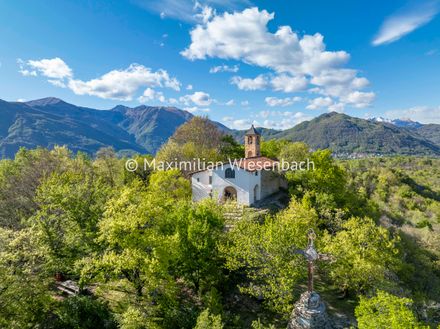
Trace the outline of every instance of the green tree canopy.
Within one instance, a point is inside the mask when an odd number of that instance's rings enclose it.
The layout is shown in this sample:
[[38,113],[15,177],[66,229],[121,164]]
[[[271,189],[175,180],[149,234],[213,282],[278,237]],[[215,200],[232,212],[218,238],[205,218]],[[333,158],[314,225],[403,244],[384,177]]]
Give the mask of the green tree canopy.
[[369,298],[362,296],[361,295],[359,305],[355,308],[355,313],[357,320],[359,329],[401,329],[405,328],[412,329],[428,329],[429,327],[419,323],[411,308],[413,302],[411,299],[407,298],[398,297],[383,291],[378,290],[376,296]]

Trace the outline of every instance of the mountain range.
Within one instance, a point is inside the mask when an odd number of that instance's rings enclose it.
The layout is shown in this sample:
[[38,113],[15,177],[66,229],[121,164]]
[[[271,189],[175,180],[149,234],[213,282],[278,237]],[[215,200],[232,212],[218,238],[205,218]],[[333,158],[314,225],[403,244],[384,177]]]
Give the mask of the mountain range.
[[[73,152],[82,151],[93,155],[100,147],[111,146],[120,153],[155,153],[168,139],[178,127],[193,117],[192,113],[173,107],[155,107],[142,105],[134,108],[119,105],[109,110],[100,110],[73,105],[56,98],[46,98],[27,102],[9,102],[0,100],[0,158],[12,158],[20,147],[34,148],[40,146],[51,148],[56,145],[67,145]],[[423,124],[406,120],[391,121],[380,118],[366,120],[334,112],[324,114],[310,121],[303,122],[289,129],[281,131],[264,128],[259,128],[264,139],[274,138],[305,142],[313,148],[331,148],[335,153],[348,154],[354,153],[385,154],[440,155],[440,124]],[[239,141],[243,140],[244,131],[231,129],[217,122],[213,122],[224,132],[232,135]]]

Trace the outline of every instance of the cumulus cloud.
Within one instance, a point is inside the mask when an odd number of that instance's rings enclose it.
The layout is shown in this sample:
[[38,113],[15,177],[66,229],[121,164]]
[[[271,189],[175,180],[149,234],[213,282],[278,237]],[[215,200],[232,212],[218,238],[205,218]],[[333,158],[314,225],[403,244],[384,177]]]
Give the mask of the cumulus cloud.
[[291,105],[302,100],[302,98],[297,96],[293,97],[282,98],[272,97],[266,97],[265,100],[266,104],[272,107],[278,106],[282,106],[282,107]]
[[439,11],[440,8],[438,0],[431,0],[429,1],[420,1],[414,2],[410,5],[399,10],[384,21],[379,31],[373,40],[372,45],[377,46],[390,43],[396,41],[420,27],[430,22]]
[[425,106],[417,106],[407,109],[391,110],[385,112],[385,117],[392,119],[403,119],[408,118],[414,121],[417,121],[425,124],[432,123],[440,124],[440,106],[433,107]]
[[19,71],[22,75],[27,76],[36,76],[40,74],[46,77],[54,79],[58,79],[71,78],[73,75],[71,68],[60,58],[57,57],[52,59],[32,60],[24,61],[20,59],[17,60],[20,68]]
[[183,96],[179,98],[179,101],[184,104],[187,105],[193,104],[197,106],[209,106],[213,101],[208,93],[202,92],[203,91],[198,91],[191,94],[190,94]]
[[[180,53],[189,60],[203,60],[209,58],[216,58],[239,61],[270,70],[267,74],[261,74],[254,78],[236,76],[231,79],[231,83],[236,85],[240,90],[262,90],[270,87],[274,90],[289,93],[293,93],[305,90],[310,85],[314,85],[317,92],[326,97],[337,98],[346,97],[354,91],[364,88],[368,85],[368,80],[358,76],[357,70],[342,67],[349,59],[349,54],[343,50],[337,51],[327,51],[322,34],[317,33],[313,35],[300,35],[292,30],[291,26],[281,26],[274,32],[269,31],[268,26],[269,22],[274,19],[274,13],[256,8],[249,8],[242,11],[236,11],[232,13],[214,14],[206,22],[199,24],[190,32],[191,42],[189,46]],[[334,99],[339,103],[343,100]]]
[[223,65],[211,67],[209,71],[209,73],[229,72],[231,72],[235,73],[239,71],[239,67],[238,65],[230,66],[223,64]]
[[129,101],[140,88],[145,87],[167,87],[177,91],[180,90],[180,84],[176,78],[172,78],[165,70],[152,71],[151,69],[139,64],[131,64],[127,69],[119,70],[113,70],[98,78],[87,81],[72,79],[68,82],[68,86],[75,94],[82,95],[91,95],[107,99],[112,99]]
[[308,86],[308,80],[303,76],[298,76],[294,77],[286,74],[283,74],[273,77],[270,82],[274,90],[278,91],[282,91],[286,93],[292,93],[302,91]]
[[149,88],[148,87],[138,99],[139,102],[142,103],[146,103],[152,101],[157,100],[162,103],[166,101],[165,97],[162,92],[153,90],[154,89]]
[[368,107],[375,98],[375,94],[371,92],[366,92],[354,91],[343,97],[342,99],[344,103],[349,104],[357,108],[363,108]]
[[[167,71],[160,69],[156,71],[139,64],[131,64],[128,68],[124,69],[113,70],[97,78],[86,81],[75,78],[72,69],[61,59],[57,57],[52,59],[32,60],[25,61],[18,59],[20,73],[25,76],[35,76],[39,75],[48,78],[48,82],[59,87],[66,87],[73,91],[76,95],[87,95],[96,96],[105,99],[112,99],[126,101],[130,101],[140,89],[147,88],[144,93],[148,93],[138,98],[144,101],[154,92],[151,88],[157,87],[168,88],[179,91],[181,83],[175,78],[170,76]],[[164,99],[156,92],[156,99]]]
[[248,90],[246,91],[255,90],[263,90],[267,88],[268,82],[265,76],[264,75],[260,75],[255,78],[251,79],[252,78],[243,78],[239,76],[235,76],[231,78],[231,83],[235,85],[241,90]]
[[257,8],[248,8],[241,12],[227,13],[214,16],[208,23],[197,25],[191,32],[191,45],[180,53],[188,59],[204,59],[208,57],[215,57],[227,59],[243,60],[247,63],[273,69],[278,72],[288,72],[294,74],[309,74],[319,70],[323,67],[327,67],[345,63],[350,56],[344,51],[329,52],[325,50],[322,35],[318,33],[314,35],[306,35],[301,38],[288,26],[282,26],[274,33],[270,33],[267,28],[268,22],[274,18],[274,14]]
[[333,100],[329,97],[319,97],[309,100],[309,104],[305,107],[310,110],[314,110],[319,109],[325,107],[329,107],[334,104]]

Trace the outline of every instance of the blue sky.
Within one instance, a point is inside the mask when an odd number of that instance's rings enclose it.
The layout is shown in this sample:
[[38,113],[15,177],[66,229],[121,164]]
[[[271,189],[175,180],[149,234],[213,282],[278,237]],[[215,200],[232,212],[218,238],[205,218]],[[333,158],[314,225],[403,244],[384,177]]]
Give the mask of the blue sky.
[[141,104],[174,106],[209,117],[234,128],[245,128],[252,122],[260,126],[284,129],[329,111],[337,111],[360,117],[382,116],[390,118],[409,118],[423,122],[440,123],[440,19],[437,15],[440,9],[438,1],[304,1],[205,0],[196,2],[177,0],[150,1],[146,0],[116,1],[48,1],[0,0],[0,98],[11,101],[35,99],[50,96],[58,97],[74,104],[107,110],[118,104],[137,106]]

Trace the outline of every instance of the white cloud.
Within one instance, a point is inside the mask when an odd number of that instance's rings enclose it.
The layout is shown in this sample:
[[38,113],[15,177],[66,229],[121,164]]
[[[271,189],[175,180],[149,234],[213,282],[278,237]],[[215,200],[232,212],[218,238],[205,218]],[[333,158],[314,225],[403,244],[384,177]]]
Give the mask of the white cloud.
[[52,79],[48,79],[48,82],[57,87],[64,88],[66,88],[66,85],[64,81],[62,80]]
[[274,18],[274,14],[264,10],[260,11],[256,8],[248,8],[241,12],[227,13],[214,16],[208,23],[197,25],[191,32],[191,45],[183,51],[182,55],[192,60],[197,59],[204,59],[208,57],[216,57],[226,59],[242,60],[247,63],[273,69],[278,72],[288,72],[294,75],[312,74],[320,69],[342,64],[348,60],[349,56],[345,51],[332,52],[326,51],[322,36],[318,33],[314,35],[306,35],[301,38],[288,26],[280,26],[275,34],[268,31],[267,24]]
[[71,68],[60,58],[57,57],[52,59],[32,60],[24,61],[20,59],[17,60],[20,68],[19,71],[22,75],[27,76],[36,76],[39,74],[46,77],[54,79],[58,79],[71,78],[73,75]]
[[425,124],[432,123],[440,124],[440,106],[435,107],[421,106],[417,106],[408,109],[392,110],[384,112],[385,117],[392,119],[401,119],[408,118],[414,121],[417,121]]
[[240,90],[263,90],[267,87],[268,83],[267,79],[264,75],[260,75],[253,79],[247,78],[243,78],[239,76],[235,76],[231,78],[231,83],[236,85]]
[[334,102],[333,101],[330,97],[319,97],[309,100],[309,105],[306,106],[307,109],[314,110],[333,105]]
[[239,67],[238,65],[230,66],[223,64],[223,65],[211,67],[209,71],[209,73],[229,72],[231,72],[235,73],[239,71]]
[[311,89],[312,92],[316,92],[326,96],[333,97],[339,100],[337,107],[333,106],[330,110],[341,111],[347,104],[356,108],[369,107],[375,98],[375,94],[372,92],[360,92],[359,89],[363,89],[369,85],[369,81],[365,78],[361,77],[357,77],[357,71],[350,69],[331,69],[322,71],[319,75],[315,76],[311,79],[311,83],[319,87]]
[[364,108],[369,106],[375,98],[375,94],[371,92],[366,92],[354,91],[347,95],[342,98],[343,102],[347,104],[350,104],[357,108]]
[[140,103],[146,103],[152,101],[157,100],[162,103],[166,101],[166,100],[162,92],[158,91],[160,92],[154,90],[150,88],[146,88],[142,95],[142,96],[139,97],[138,100]]
[[196,1],[195,4],[194,8],[195,10],[199,10],[199,12],[194,15],[194,17],[197,21],[201,21],[203,23],[207,23],[215,14],[215,10],[209,6],[200,4],[200,2]]
[[234,120],[227,122],[227,124],[230,128],[242,130],[247,129],[253,124],[255,124],[258,122],[247,119],[236,119],[238,120]]
[[280,26],[274,33],[268,30],[268,23],[275,18],[273,13],[255,8],[249,8],[242,11],[235,11],[231,13],[215,14],[207,21],[198,25],[190,32],[191,42],[189,46],[181,52],[182,56],[192,60],[201,60],[209,58],[216,58],[239,61],[252,65],[271,70],[267,73],[261,74],[255,78],[233,77],[230,82],[242,90],[263,90],[269,87],[277,91],[293,93],[305,90],[311,84],[319,87],[315,89],[324,96],[339,98],[366,87],[369,83],[367,79],[358,76],[357,70],[342,67],[349,59],[349,54],[344,51],[328,51],[323,41],[323,36],[318,33],[311,35],[300,35],[292,30],[291,26]]
[[338,103],[334,103],[329,106],[328,109],[331,112],[343,112],[345,108],[345,104],[340,102]]
[[273,77],[270,83],[275,91],[282,91],[286,93],[292,93],[304,90],[307,87],[308,83],[307,79],[303,76],[292,77],[292,76],[286,74],[283,74]]
[[212,102],[213,101],[208,93],[202,92],[203,91],[198,91],[191,94],[190,94],[180,97],[179,100],[182,103],[186,105],[194,104],[198,106],[209,106]]
[[171,78],[165,70],[152,71],[151,69],[139,64],[131,64],[127,69],[121,70],[114,70],[109,72],[98,78],[87,81],[73,79],[69,80],[68,86],[75,94],[82,95],[91,95],[106,99],[112,99],[130,101],[139,88],[146,87],[167,87],[177,91],[180,90],[180,84],[176,78]]
[[313,117],[302,112],[287,112],[289,111],[282,112],[262,111],[259,115],[265,115],[266,119],[263,123],[263,126],[267,128],[280,129],[285,130],[283,129],[288,129],[304,121],[311,120]]
[[378,33],[372,42],[372,45],[377,46],[390,43],[396,41],[420,27],[430,22],[439,11],[439,2],[435,0],[429,0],[427,1],[418,1],[414,4],[401,9],[386,19],[383,23]]
[[72,90],[76,95],[91,95],[106,99],[113,99],[117,100],[130,101],[140,89],[146,88],[157,87],[169,88],[178,91],[180,90],[180,82],[175,78],[170,76],[167,71],[161,69],[154,72],[149,68],[139,64],[131,64],[128,68],[119,70],[113,70],[97,78],[86,81],[74,78],[73,70],[60,58],[52,58],[54,59],[30,60],[26,61],[18,60],[19,68],[19,72],[25,76],[35,76],[40,75],[48,78],[48,82],[59,87],[66,87]]
[[234,99],[232,99],[228,101],[224,104],[227,106],[231,106],[235,105],[235,103]]
[[246,107],[248,107],[250,104],[248,100],[241,101],[241,106]]
[[186,88],[186,90],[193,90],[193,85],[192,84],[188,84]]
[[301,101],[302,99],[301,97],[295,96],[295,97],[288,98],[290,97],[284,98],[270,97],[266,97],[265,100],[266,104],[272,107],[279,106],[288,106],[293,104],[293,103]]

